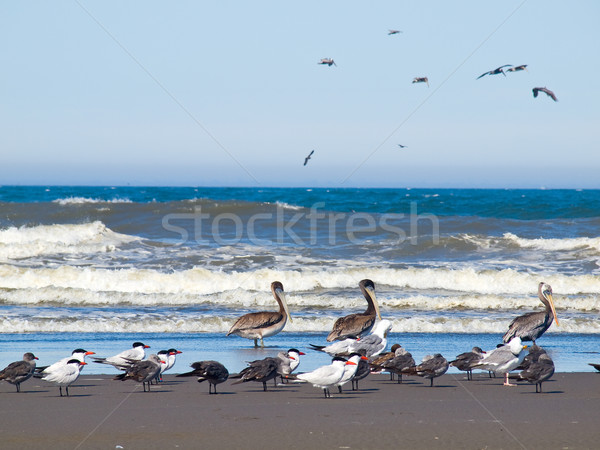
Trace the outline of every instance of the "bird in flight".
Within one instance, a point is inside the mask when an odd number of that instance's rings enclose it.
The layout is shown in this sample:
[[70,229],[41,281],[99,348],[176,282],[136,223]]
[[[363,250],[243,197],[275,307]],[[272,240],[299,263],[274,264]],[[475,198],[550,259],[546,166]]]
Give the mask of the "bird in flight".
[[335,65],[337,68],[337,66],[333,59],[331,58],[322,58],[318,64],[332,66],[330,65]]
[[407,146],[400,144],[396,144],[401,148],[406,148]]
[[428,77],[415,77],[412,82],[413,83],[426,83],[429,88],[428,80]]
[[536,97],[538,96],[538,92],[543,92],[553,99],[555,102],[558,101],[556,96],[553,91],[550,90],[545,87],[537,87],[533,88],[533,96]]
[[312,150],[309,155],[305,158],[304,163],[303,165],[306,166],[307,164],[314,152],[314,150]]
[[402,31],[400,30],[395,30],[389,29],[388,31],[388,35],[392,35],[402,33]]
[[527,65],[525,64],[526,65],[521,65],[508,68],[507,71],[508,72],[514,72],[519,71],[526,70]]
[[509,67],[512,65],[504,65],[495,69],[484,73],[478,77],[476,78],[478,79],[486,75],[495,75],[501,73],[505,76],[507,76],[506,75],[503,69],[505,67]]

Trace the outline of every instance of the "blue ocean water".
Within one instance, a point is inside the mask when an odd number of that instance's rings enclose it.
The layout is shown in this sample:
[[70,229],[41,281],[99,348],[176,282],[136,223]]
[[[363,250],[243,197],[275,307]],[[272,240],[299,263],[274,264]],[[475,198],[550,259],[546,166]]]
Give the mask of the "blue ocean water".
[[[476,345],[494,347],[514,316],[543,308],[537,297],[537,285],[541,280],[552,285],[561,326],[553,325],[538,344],[552,348],[558,371],[587,370],[600,346],[600,190],[348,189],[157,187],[1,186],[0,191],[0,365],[12,361],[28,350],[58,359],[83,342],[96,352],[116,353],[137,340],[157,342],[157,346],[190,349],[180,356],[182,363],[210,357],[243,366],[244,356],[321,343],[336,317],[364,310],[365,302],[357,286],[361,278],[373,279],[383,314],[394,323],[390,340],[396,339],[416,356],[439,351],[451,357]],[[276,307],[268,286],[276,279],[284,284],[293,319],[282,333],[267,340],[267,350],[253,350],[251,341],[223,335],[240,314]],[[327,357],[314,353],[303,364],[306,370]]]

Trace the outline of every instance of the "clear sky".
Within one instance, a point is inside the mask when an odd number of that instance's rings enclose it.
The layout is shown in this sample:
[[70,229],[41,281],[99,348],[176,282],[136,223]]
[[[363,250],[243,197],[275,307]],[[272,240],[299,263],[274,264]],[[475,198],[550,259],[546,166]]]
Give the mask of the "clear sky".
[[[0,184],[53,184],[383,187],[541,187],[600,188],[600,16],[599,0],[565,2],[553,0],[461,1],[228,1],[37,1],[0,3],[0,93],[1,147]],[[505,64],[528,64],[527,71],[477,78],[480,74]],[[555,103],[543,93],[534,100],[532,87],[553,89],[559,101]],[[417,76],[428,76],[430,86],[410,82]],[[317,65],[323,57],[332,57],[338,66]],[[306,167],[301,164],[312,148],[316,151]],[[388,35],[388,29],[403,30],[401,34]]]

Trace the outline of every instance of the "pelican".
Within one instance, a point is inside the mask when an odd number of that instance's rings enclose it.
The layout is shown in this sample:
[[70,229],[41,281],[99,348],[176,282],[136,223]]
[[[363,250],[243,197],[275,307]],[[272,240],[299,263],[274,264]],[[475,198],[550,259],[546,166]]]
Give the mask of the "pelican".
[[337,66],[333,59],[331,58],[323,58],[316,64],[326,65],[330,66],[333,65]]
[[429,88],[428,79],[428,77],[415,77],[412,82],[413,84],[416,83],[426,83]]
[[35,360],[39,359],[32,353],[28,352],[23,355],[23,360],[14,362],[10,364],[0,372],[0,380],[4,380],[16,386],[17,392],[20,392],[20,384],[32,377],[36,366]]
[[229,376],[228,370],[219,362],[211,360],[206,360],[192,363],[191,366],[194,370],[186,373],[175,375],[178,377],[198,376],[197,382],[209,381],[209,394],[213,394],[211,388],[214,388],[214,394],[217,394],[216,385],[225,382]]
[[282,283],[276,281],[271,284],[271,289],[274,297],[279,305],[279,311],[275,312],[264,311],[246,314],[237,319],[237,320],[228,332],[226,336],[233,334],[237,335],[241,337],[254,340],[254,346],[258,347],[257,341],[260,339],[261,347],[264,347],[264,338],[277,334],[283,329],[288,319],[292,322],[287,303]]
[[550,90],[545,87],[536,87],[532,89],[534,98],[538,97],[538,92],[544,92],[556,102],[558,101],[556,96],[553,91]]
[[393,35],[398,34],[403,32],[400,30],[395,30],[389,29],[388,31],[388,35]]
[[311,158],[311,157],[314,153],[315,150],[313,149],[306,158],[305,157],[304,164],[302,165],[306,166],[308,162]]
[[332,356],[346,356],[352,353],[364,350],[366,356],[370,358],[378,355],[387,347],[387,335],[392,327],[391,321],[385,319],[377,322],[371,334],[363,338],[357,339],[348,338],[342,341],[335,342],[327,346],[319,346],[310,344],[312,349],[325,352]]
[[512,65],[504,65],[484,73],[478,77],[476,78],[479,79],[486,75],[495,75],[501,73],[505,76],[507,76],[506,75],[503,69],[505,67],[509,67]]
[[526,65],[521,65],[508,68],[507,71],[508,72],[513,72],[526,70],[527,65],[525,64]]
[[515,378],[519,380],[523,380],[536,385],[536,393],[542,393],[542,383],[550,378],[554,374],[555,368],[553,361],[547,353],[541,353],[535,362],[531,362],[528,367],[520,372]]
[[501,345],[492,351],[488,352],[486,356],[471,368],[475,368],[492,371],[496,374],[504,374],[505,376],[504,386],[515,386],[508,381],[508,373],[523,362],[525,355],[524,350],[528,347],[522,345],[521,339],[519,337],[515,337],[507,344]]
[[[150,354],[147,360],[136,361],[127,368],[125,373],[120,374],[114,377],[113,380],[117,380],[124,381],[128,379],[132,379],[138,382],[142,382],[143,386],[144,392],[150,392],[150,382],[158,376],[162,365],[167,363],[165,361],[161,361],[157,355],[158,354]],[[148,391],[146,391],[146,384],[148,387]]]
[[430,387],[433,387],[433,379],[442,375],[448,370],[449,366],[448,362],[441,354],[437,353],[437,354],[425,356],[419,365],[402,370],[402,373],[410,375],[416,375],[430,379]]
[[545,311],[529,313],[516,318],[510,323],[508,331],[503,335],[503,342],[507,343],[514,337],[518,337],[523,341],[533,341],[534,346],[536,341],[551,325],[554,319],[559,327],[559,322],[557,318],[552,296],[552,287],[544,282],[540,282],[538,288],[538,295],[540,300],[545,306]]
[[278,358],[268,357],[261,360],[257,360],[250,362],[248,366],[239,373],[229,376],[232,378],[239,378],[240,380],[231,384],[238,384],[251,381],[262,382],[264,391],[267,391],[267,382],[277,376],[281,360]]
[[327,342],[331,342],[335,340],[342,340],[350,338],[355,339],[367,334],[371,331],[378,317],[381,321],[381,316],[375,294],[375,287],[373,282],[367,278],[359,282],[359,286],[368,304],[367,309],[362,313],[358,313],[339,318],[335,322],[332,330],[327,337]]
[[457,355],[455,360],[451,361],[449,364],[453,366],[462,371],[467,371],[467,380],[472,380],[472,366],[482,360],[486,352],[479,347],[473,347],[471,352],[467,352]]

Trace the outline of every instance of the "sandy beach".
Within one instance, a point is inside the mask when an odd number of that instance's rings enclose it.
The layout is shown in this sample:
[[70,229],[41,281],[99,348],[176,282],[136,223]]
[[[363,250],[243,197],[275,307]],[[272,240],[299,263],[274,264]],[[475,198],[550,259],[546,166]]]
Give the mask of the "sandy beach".
[[104,449],[175,448],[244,448],[248,449],[293,448],[331,449],[346,448],[478,448],[501,449],[527,448],[562,449],[597,448],[600,432],[597,427],[600,414],[600,373],[557,373],[544,387],[544,394],[536,394],[534,385],[522,384],[516,387],[503,387],[501,379],[491,379],[483,374],[476,374],[472,382],[462,375],[446,375],[435,380],[433,389],[421,378],[407,378],[402,385],[390,380],[388,374],[372,375],[360,383],[360,390],[333,394],[331,399],[324,399],[321,391],[305,384],[280,385],[263,392],[261,383],[231,384],[231,380],[218,386],[219,395],[208,395],[208,384],[169,375],[149,393],[144,393],[138,383],[113,381],[111,376],[84,375],[70,388],[70,398],[58,396],[58,388],[38,379],[29,380],[22,385],[22,393],[17,394],[13,385],[0,383],[2,448]]

